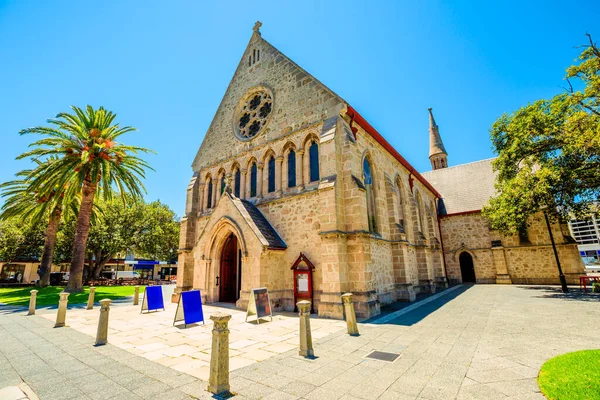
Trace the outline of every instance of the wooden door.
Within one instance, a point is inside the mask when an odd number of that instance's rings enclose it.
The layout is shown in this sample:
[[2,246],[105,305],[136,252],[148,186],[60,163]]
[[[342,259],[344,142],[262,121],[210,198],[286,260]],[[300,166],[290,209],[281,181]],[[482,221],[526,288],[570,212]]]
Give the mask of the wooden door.
[[227,240],[224,246],[221,257],[220,268],[219,291],[219,301],[224,302],[235,302],[238,298],[237,290],[238,284],[238,265],[237,256],[238,252],[237,245],[237,239],[235,235],[231,235]]

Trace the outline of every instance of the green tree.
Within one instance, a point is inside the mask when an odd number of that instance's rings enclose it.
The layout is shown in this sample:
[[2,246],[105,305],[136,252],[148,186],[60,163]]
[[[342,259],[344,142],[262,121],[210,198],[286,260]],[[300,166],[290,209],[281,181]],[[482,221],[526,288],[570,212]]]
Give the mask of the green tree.
[[569,86],[566,93],[560,94],[548,100],[539,100],[522,108],[511,114],[504,114],[492,125],[491,133],[493,146],[498,158],[492,163],[497,173],[496,188],[499,194],[491,200],[482,212],[490,221],[492,227],[508,234],[513,234],[526,225],[530,216],[545,208],[551,217],[569,218],[573,216],[583,218],[593,211],[594,203],[600,199],[600,52],[588,34],[589,42],[579,56],[579,63],[568,68],[566,75]]
[[175,213],[167,205],[163,204],[159,201],[144,205],[142,223],[141,228],[136,236],[136,253],[143,257],[174,263],[177,258],[177,251],[179,244],[180,223]]
[[147,162],[136,155],[151,152],[147,149],[123,144],[116,141],[121,135],[136,130],[132,127],[122,127],[113,121],[117,115],[101,107],[96,110],[89,106],[84,110],[72,105],[73,114],[61,113],[54,119],[48,120],[50,127],[35,127],[22,130],[20,134],[40,134],[45,137],[30,145],[33,149],[23,154],[19,158],[31,157],[42,160],[48,157],[58,157],[55,162],[42,164],[38,174],[30,183],[29,189],[42,195],[49,194],[53,187],[66,187],[64,194],[67,200],[81,195],[81,201],[77,219],[70,270],[70,277],[66,292],[78,292],[82,290],[82,278],[92,211],[96,194],[99,190],[106,200],[110,200],[115,188],[125,202],[127,193],[134,197],[141,197],[145,190],[141,180],[145,175],[146,168],[150,168]]
[[[48,286],[54,250],[57,234],[64,210],[65,217],[76,214],[79,203],[79,196],[72,198],[70,204],[64,204],[64,192],[59,188],[54,188],[49,194],[41,195],[29,190],[29,181],[37,175],[37,169],[20,171],[17,175],[18,179],[1,184],[2,196],[6,198],[1,210],[0,219],[6,219],[12,217],[19,217],[36,224],[46,224],[44,244],[39,272],[40,277],[39,286],[44,287]],[[46,162],[53,162],[56,158],[51,158]]]
[[0,260],[10,262],[21,259],[24,260],[39,260],[42,254],[42,250],[44,243],[44,230],[40,225],[32,223],[19,217],[13,217],[0,220]]

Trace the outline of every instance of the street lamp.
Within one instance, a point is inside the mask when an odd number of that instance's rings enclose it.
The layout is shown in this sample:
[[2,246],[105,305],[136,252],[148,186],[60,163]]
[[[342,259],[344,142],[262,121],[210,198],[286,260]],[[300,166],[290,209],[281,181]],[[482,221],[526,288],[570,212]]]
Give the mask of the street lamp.
[[545,220],[549,234],[553,250],[557,265],[559,273],[559,277],[563,293],[567,293],[568,289],[566,280],[562,270],[557,251],[550,224],[549,219],[546,212],[547,206],[540,207],[543,212]]

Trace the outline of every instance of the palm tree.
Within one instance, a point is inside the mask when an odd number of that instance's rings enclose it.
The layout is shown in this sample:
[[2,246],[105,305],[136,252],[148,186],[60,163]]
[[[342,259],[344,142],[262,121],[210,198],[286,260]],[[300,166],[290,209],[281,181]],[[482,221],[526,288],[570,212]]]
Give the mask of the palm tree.
[[118,123],[113,123],[117,115],[101,107],[96,110],[88,105],[85,110],[72,106],[73,113],[59,113],[55,119],[49,119],[50,127],[35,127],[22,130],[21,134],[40,134],[46,137],[31,144],[32,149],[17,158],[31,157],[42,160],[48,157],[58,157],[56,161],[51,163],[43,163],[37,169],[37,174],[29,183],[28,189],[43,196],[50,195],[54,187],[65,188],[64,197],[67,202],[81,194],[81,200],[77,221],[70,270],[70,276],[66,292],[78,292],[82,290],[82,281],[86,244],[96,193],[100,190],[106,200],[110,200],[115,187],[125,203],[129,192],[134,198],[142,197],[145,189],[140,178],[145,178],[145,168],[151,169],[148,163],[136,154],[152,152],[140,147],[124,145],[116,141],[121,135],[135,130],[132,126],[120,127]]

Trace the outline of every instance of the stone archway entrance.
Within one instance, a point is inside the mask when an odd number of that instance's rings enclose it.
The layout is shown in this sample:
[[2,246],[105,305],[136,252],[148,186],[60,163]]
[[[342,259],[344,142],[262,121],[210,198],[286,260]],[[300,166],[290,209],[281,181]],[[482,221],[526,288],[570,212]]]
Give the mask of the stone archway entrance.
[[240,294],[241,274],[241,252],[236,235],[235,236],[232,232],[225,241],[221,253],[219,269],[219,273],[217,280],[219,288],[219,301],[235,303],[239,298]]
[[472,256],[468,252],[464,252],[460,254],[459,258],[462,280],[463,283],[476,283],[476,277],[474,269],[474,265]]

